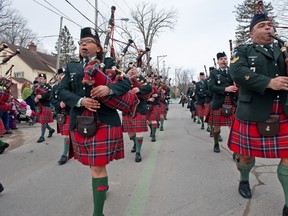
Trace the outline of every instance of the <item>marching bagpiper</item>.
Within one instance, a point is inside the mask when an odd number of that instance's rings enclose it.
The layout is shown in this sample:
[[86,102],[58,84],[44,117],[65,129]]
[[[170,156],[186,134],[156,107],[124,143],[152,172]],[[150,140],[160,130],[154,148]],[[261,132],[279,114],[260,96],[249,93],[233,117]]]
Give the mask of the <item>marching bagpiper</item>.
[[234,113],[236,105],[235,95],[234,95],[238,88],[233,81],[229,73],[228,64],[228,60],[226,55],[223,51],[217,54],[217,62],[219,66],[219,69],[215,69],[211,71],[210,76],[208,81],[208,85],[210,90],[213,94],[213,98],[211,104],[211,108],[206,119],[207,123],[213,126],[214,130],[213,133],[214,141],[214,145],[213,152],[220,153],[219,138],[220,130],[221,126],[231,126],[234,118]]
[[66,106],[65,102],[63,102],[59,96],[59,86],[64,75],[64,72],[62,68],[61,68],[57,70],[57,76],[58,84],[55,84],[52,88],[51,94],[50,99],[51,97],[51,103],[55,108],[56,117],[57,125],[57,133],[60,133],[64,138],[64,145],[63,152],[59,161],[58,162],[59,165],[62,165],[66,163],[68,159],[69,148],[70,144],[69,131],[70,116],[69,115],[70,111],[70,107]]
[[52,110],[50,104],[50,100],[51,86],[47,83],[47,79],[46,74],[42,73],[41,72],[38,76],[38,82],[37,87],[34,88],[35,100],[34,98],[36,105],[36,121],[41,124],[41,134],[38,140],[37,139],[37,143],[40,143],[45,141],[44,134],[45,136],[46,127],[49,131],[49,133],[47,137],[48,138],[52,137],[53,133],[56,131],[48,125],[54,121],[53,116]]
[[141,149],[143,142],[143,132],[147,132],[148,130],[146,115],[148,111],[147,108],[147,101],[150,96],[152,92],[152,87],[147,82],[143,76],[139,76],[137,68],[133,66],[126,75],[130,78],[131,84],[131,90],[136,94],[140,101],[137,107],[136,111],[136,115],[133,117],[123,113],[122,124],[123,132],[127,132],[130,138],[134,142],[133,146],[131,150],[132,153],[136,152],[135,157],[135,162],[142,162]]

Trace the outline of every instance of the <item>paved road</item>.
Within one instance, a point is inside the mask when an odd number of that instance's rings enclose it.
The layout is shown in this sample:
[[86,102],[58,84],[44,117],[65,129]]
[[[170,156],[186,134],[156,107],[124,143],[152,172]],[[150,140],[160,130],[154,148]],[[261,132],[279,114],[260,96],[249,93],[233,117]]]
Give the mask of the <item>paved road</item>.
[[[157,133],[157,142],[151,143],[149,134],[145,132],[142,153],[143,161],[139,163],[134,163],[134,154],[130,153],[132,144],[125,133],[125,159],[111,162],[108,168],[110,187],[105,205],[105,216],[224,216],[238,216],[243,215],[256,216],[280,216],[284,201],[282,190],[277,178],[276,170],[279,160],[272,160],[258,159],[253,172],[250,183],[253,188],[253,198],[249,200],[243,199],[237,192],[239,174],[232,159],[231,153],[226,146],[228,128],[222,130],[223,141],[220,155],[212,152],[213,142],[206,131],[200,129],[199,125],[192,122],[189,110],[178,104],[171,104],[168,119],[165,123],[165,131]],[[62,139],[59,135],[55,135],[44,143],[36,143],[40,130],[39,124],[29,128],[25,123],[21,123],[18,130],[12,135],[5,136],[4,140],[12,144],[4,154],[0,155],[0,180],[6,189],[0,195],[0,216],[90,216],[92,211],[91,179],[88,168],[73,160],[62,166],[58,166],[57,162],[62,152]]]

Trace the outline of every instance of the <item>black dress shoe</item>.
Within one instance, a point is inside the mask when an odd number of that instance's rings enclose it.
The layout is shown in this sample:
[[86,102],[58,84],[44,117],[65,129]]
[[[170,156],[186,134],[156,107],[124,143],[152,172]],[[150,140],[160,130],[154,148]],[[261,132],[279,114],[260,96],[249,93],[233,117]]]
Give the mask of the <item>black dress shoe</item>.
[[135,162],[141,162],[142,160],[142,158],[140,152],[137,152],[135,155]]
[[48,138],[52,137],[52,136],[55,131],[56,130],[52,129],[49,131],[49,133],[47,137]]
[[160,127],[160,131],[164,131],[164,128],[162,127]]
[[220,147],[218,143],[216,144],[214,144],[214,146],[213,150],[215,153],[219,153],[220,151]]
[[5,150],[5,149],[9,147],[9,145],[10,144],[6,143],[4,145],[0,147],[0,154],[2,154]]
[[155,135],[152,135],[152,137],[151,141],[154,142],[156,141],[156,139]]
[[62,165],[66,163],[68,159],[67,156],[64,155],[63,154],[58,162],[59,165]]
[[288,216],[288,208],[285,204],[283,210],[282,215],[283,216]]
[[0,193],[3,192],[4,188],[2,184],[0,182]]
[[243,198],[249,199],[253,196],[252,195],[249,183],[248,181],[240,181],[238,190],[240,194]]
[[201,130],[204,130],[204,126],[201,126]]
[[37,143],[40,143],[45,141],[45,138],[41,136],[40,138],[39,136],[39,140],[38,138]]
[[131,153],[135,153],[136,151],[136,145],[134,144],[131,150]]

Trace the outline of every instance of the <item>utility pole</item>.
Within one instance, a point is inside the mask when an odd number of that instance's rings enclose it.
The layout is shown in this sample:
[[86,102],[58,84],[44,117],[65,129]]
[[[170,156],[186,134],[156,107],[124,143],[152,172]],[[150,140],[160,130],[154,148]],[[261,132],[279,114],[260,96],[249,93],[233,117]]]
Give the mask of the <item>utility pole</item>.
[[98,32],[98,28],[97,30],[98,26],[98,0],[95,0],[95,31]]
[[60,27],[58,41],[57,47],[58,46],[57,52],[57,56],[56,69],[57,71],[60,67],[60,60],[61,44],[61,35],[62,29],[63,17],[60,17]]
[[166,55],[160,55],[162,56],[157,56],[157,74],[159,77],[159,58],[164,58],[168,56]]

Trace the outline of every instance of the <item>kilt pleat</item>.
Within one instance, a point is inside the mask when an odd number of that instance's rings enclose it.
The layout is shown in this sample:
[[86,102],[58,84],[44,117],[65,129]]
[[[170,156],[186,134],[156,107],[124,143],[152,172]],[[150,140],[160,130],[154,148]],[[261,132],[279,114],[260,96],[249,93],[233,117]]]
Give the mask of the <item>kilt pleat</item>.
[[143,132],[147,132],[148,130],[147,122],[146,117],[146,115],[143,115],[139,113],[138,112],[134,118],[132,118],[127,115],[123,116],[122,121],[122,128],[123,132],[134,133]]
[[[226,116],[222,115],[221,110],[222,110],[221,108],[216,110],[210,109],[205,120],[205,122],[209,124],[209,125],[218,126],[231,126],[234,120],[234,115],[236,108],[233,104],[232,111],[232,115],[230,116]],[[225,99],[224,104],[228,105],[232,105],[231,100],[229,96],[226,96]]]
[[149,113],[148,111],[146,115],[147,120],[151,122],[152,121],[160,121],[160,111],[159,113],[160,106],[158,105],[154,105],[153,104],[152,109]]
[[167,112],[166,108],[166,104],[165,104],[161,102],[160,103],[159,110],[159,114],[166,114]]
[[[105,124],[102,122],[97,123],[97,131],[94,137],[87,138],[83,137],[78,133],[76,129],[71,131],[70,130],[71,140],[72,144],[74,153],[74,158],[80,162],[84,165],[93,166],[103,166],[109,164],[110,161],[116,160],[124,158],[124,151],[123,134],[121,125],[117,126],[113,126]],[[88,110],[85,110],[83,115],[90,115]]]
[[249,156],[265,158],[288,158],[288,120],[287,116],[283,110],[281,103],[277,102],[273,102],[272,114],[280,114],[280,129],[279,133],[275,136],[264,136],[259,133],[257,127],[257,122],[245,121],[236,118],[232,126],[228,141],[228,147],[234,152],[245,156]]
[[70,117],[69,115],[66,115],[65,119],[65,123],[62,125],[57,124],[57,133],[59,133],[63,136],[68,136],[70,131],[69,129]]
[[205,110],[206,112],[205,107],[204,105],[196,104],[195,109],[195,116],[197,116],[201,117],[205,116]]
[[37,122],[42,124],[47,123],[52,123],[54,121],[52,111],[50,107],[41,106],[41,112],[40,114],[36,114],[36,116]]

